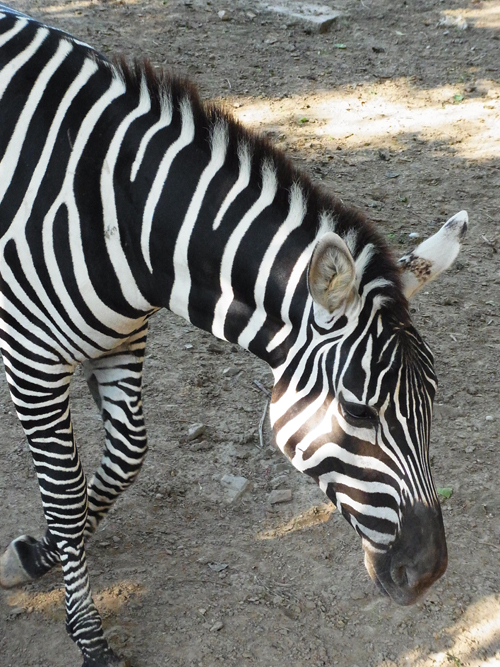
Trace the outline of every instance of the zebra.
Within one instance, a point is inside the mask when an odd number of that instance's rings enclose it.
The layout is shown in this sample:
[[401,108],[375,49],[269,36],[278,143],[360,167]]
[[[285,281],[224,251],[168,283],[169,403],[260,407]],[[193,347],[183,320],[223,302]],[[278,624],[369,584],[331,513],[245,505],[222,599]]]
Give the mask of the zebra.
[[[385,239],[361,212],[319,189],[263,138],[246,130],[217,105],[202,103],[190,82],[154,69],[148,62],[111,61],[69,35],[0,5],[0,345],[11,396],[31,449],[48,529],[40,540],[24,534],[11,541],[0,560],[0,584],[7,589],[34,580],[60,564],[65,584],[68,633],[81,650],[84,667],[127,665],[108,645],[92,597],[84,546],[121,493],[135,480],[148,449],[140,394],[149,318],[164,307],[216,337],[240,345],[268,363],[275,377],[269,416],[276,445],[299,471],[311,476],[361,537],[367,571],[383,593],[402,605],[414,603],[447,569],[447,551],[442,516],[430,469],[429,443],[433,401],[437,385],[432,353],[411,322],[408,299],[455,261],[467,227],[467,212],[459,212],[414,251],[396,261]],[[101,463],[87,484],[73,436],[69,397],[70,378],[80,363],[102,418],[106,438]]]

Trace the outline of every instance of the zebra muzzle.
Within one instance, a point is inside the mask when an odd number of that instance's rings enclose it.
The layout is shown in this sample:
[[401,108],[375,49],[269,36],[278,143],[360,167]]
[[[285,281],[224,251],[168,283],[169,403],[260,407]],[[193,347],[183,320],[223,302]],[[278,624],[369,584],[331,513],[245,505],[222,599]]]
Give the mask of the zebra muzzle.
[[436,509],[419,502],[404,511],[404,521],[396,539],[388,550],[382,553],[365,550],[365,565],[371,577],[383,593],[400,605],[410,605],[416,602],[445,572],[447,565],[447,547],[441,511],[439,505]]

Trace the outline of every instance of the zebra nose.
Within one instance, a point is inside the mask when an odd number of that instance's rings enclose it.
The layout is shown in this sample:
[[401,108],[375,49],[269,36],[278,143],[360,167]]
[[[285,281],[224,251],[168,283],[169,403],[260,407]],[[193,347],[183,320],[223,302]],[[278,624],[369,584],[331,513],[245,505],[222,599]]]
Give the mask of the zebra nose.
[[444,529],[440,507],[431,507],[418,502],[406,511],[404,521],[399,535],[395,542],[391,551],[390,575],[393,582],[411,601],[415,600],[440,577],[444,574],[447,566],[447,550]]
[[447,550],[444,529],[440,507],[431,507],[421,503],[405,508],[403,514],[404,518],[399,534],[388,551],[376,553],[365,548],[365,564],[369,574],[381,591],[397,603],[403,605],[413,604],[445,572],[447,565]]

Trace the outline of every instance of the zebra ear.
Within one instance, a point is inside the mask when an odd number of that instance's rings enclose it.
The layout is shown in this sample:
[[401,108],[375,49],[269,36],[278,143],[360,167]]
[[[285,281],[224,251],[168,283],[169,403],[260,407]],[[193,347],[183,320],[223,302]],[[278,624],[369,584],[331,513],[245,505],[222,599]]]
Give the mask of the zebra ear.
[[314,301],[331,313],[340,307],[352,301],[356,294],[355,283],[355,265],[354,260],[347,246],[340,236],[332,232],[327,232],[318,242],[313,252],[308,273],[308,286]]
[[435,278],[452,264],[458,254],[463,239],[467,230],[468,216],[467,211],[461,211],[448,220],[438,232],[423,242],[412,252],[402,257],[399,261],[402,271],[403,292],[408,299],[421,289],[425,284]]

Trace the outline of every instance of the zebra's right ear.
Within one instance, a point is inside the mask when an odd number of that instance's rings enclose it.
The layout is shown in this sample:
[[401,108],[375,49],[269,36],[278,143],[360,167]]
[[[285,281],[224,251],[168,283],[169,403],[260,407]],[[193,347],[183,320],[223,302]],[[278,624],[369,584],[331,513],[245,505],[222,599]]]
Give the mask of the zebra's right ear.
[[331,313],[339,308],[348,304],[356,297],[355,277],[356,273],[354,260],[346,244],[338,234],[328,231],[318,242],[314,249],[310,263],[308,275],[308,286],[314,301]]

